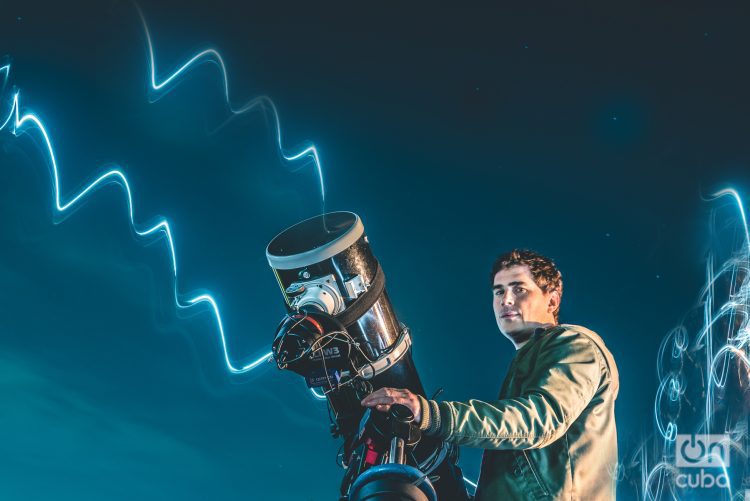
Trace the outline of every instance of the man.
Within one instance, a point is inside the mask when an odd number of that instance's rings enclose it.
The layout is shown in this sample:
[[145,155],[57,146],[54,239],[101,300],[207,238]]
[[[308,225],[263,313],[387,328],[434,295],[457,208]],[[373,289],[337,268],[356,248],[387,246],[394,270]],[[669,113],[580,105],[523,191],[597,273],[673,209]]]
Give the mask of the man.
[[497,401],[436,402],[402,389],[381,388],[362,400],[362,405],[386,412],[394,403],[410,407],[424,433],[437,436],[455,444],[485,449],[476,495],[476,500],[525,499],[574,499],[591,500],[614,499],[617,462],[617,448],[614,405],[619,385],[618,371],[612,356],[598,335],[584,327],[557,324],[562,292],[562,276],[551,260],[532,251],[514,250],[499,257],[492,267],[493,308],[499,329],[515,346],[516,351]]

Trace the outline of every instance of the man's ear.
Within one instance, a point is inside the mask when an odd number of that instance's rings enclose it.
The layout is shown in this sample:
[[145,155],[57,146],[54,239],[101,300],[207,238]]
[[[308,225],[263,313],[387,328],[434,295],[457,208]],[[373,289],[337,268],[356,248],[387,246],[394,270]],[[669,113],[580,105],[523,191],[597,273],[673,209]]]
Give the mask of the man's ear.
[[555,289],[549,293],[548,312],[553,313],[559,309],[561,299],[559,291]]

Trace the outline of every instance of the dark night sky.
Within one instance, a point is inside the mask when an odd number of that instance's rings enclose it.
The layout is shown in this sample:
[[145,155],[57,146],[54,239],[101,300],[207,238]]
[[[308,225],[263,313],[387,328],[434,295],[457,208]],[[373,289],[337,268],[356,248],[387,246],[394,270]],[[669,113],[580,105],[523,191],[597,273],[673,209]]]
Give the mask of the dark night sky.
[[[287,146],[313,141],[321,153],[327,192],[326,209],[357,211],[388,277],[388,291],[401,319],[413,329],[415,360],[428,392],[443,386],[445,399],[494,398],[513,352],[496,330],[487,273],[495,255],[514,247],[530,247],[555,258],[566,280],[561,320],[599,331],[617,359],[622,379],[617,414],[622,461],[652,429],[656,350],[663,335],[695,306],[703,281],[711,209],[724,205],[701,198],[726,185],[750,192],[750,35],[747,11],[726,7],[581,7],[512,3],[504,6],[448,8],[392,2],[242,3],[142,2],[154,40],[159,74],[163,76],[200,48],[217,47],[227,62],[233,104],[266,93],[278,105]],[[0,384],[5,401],[0,410],[0,496],[4,499],[312,499],[333,499],[342,474],[334,462],[338,443],[329,437],[325,407],[310,398],[302,381],[268,366],[237,378],[226,373],[211,315],[205,311],[186,317],[175,312],[167,248],[162,240],[137,240],[129,229],[122,189],[107,186],[68,218],[55,223],[50,169],[33,133],[16,138],[0,130],[0,300]],[[280,230],[320,210],[320,193],[310,168],[292,172],[280,162],[267,117],[255,112],[215,129],[228,117],[217,70],[212,64],[198,67],[161,100],[148,102],[146,42],[134,8],[127,2],[58,3],[26,1],[0,5],[0,53],[12,62],[10,82],[20,88],[22,105],[39,114],[49,129],[60,165],[62,197],[66,199],[111,165],[122,165],[134,189],[137,222],[165,215],[173,226],[180,268],[179,291],[210,290],[220,301],[232,357],[239,365],[268,350],[283,302],[264,257],[265,244]],[[469,478],[478,476],[480,452],[465,450],[461,462]],[[622,483],[621,498],[635,498],[629,483]],[[5,117],[10,89],[5,88],[0,115]]]

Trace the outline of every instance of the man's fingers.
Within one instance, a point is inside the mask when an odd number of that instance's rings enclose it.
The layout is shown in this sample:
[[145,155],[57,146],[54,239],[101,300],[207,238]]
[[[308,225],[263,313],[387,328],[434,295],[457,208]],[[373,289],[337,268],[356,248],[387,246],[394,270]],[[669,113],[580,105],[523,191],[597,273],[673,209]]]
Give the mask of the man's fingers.
[[367,396],[360,401],[362,406],[374,408],[379,411],[387,412],[395,404],[400,404],[405,406],[411,410],[415,417],[417,423],[419,422],[421,405],[417,396],[407,389],[380,388]]
[[382,398],[389,398],[393,395],[395,395],[396,390],[389,388],[382,388],[375,391],[369,395],[365,397],[362,401],[363,405],[375,399]]
[[374,406],[380,404],[385,404],[390,405],[398,403],[404,403],[404,399],[396,397],[386,396],[382,396],[378,397],[368,398],[362,401],[362,405],[367,406]]
[[379,411],[386,411],[390,410],[391,406],[395,404],[400,404],[414,410],[413,394],[408,390],[404,389],[386,388],[381,388],[362,399],[361,404],[362,406],[374,408]]
[[364,406],[365,405],[371,401],[372,399],[377,398],[381,395],[381,390],[377,390],[377,391],[370,394],[363,398],[361,402]]

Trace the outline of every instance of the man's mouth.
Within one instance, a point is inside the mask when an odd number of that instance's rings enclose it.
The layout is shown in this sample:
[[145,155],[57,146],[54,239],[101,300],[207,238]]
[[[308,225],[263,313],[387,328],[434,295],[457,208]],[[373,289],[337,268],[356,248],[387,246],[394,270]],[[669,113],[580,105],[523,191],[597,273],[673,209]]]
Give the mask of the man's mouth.
[[520,315],[518,314],[520,313],[515,312],[506,312],[501,315],[501,318],[506,319],[514,318]]

